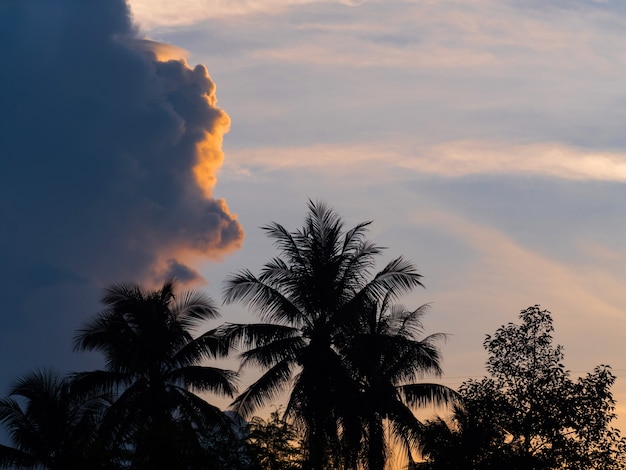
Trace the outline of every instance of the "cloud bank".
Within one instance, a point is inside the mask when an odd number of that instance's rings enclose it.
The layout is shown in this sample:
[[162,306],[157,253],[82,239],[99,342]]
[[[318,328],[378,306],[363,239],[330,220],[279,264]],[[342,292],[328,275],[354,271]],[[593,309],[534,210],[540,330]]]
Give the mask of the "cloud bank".
[[229,117],[216,105],[215,86],[203,65],[191,67],[182,59],[169,61],[178,49],[142,39],[131,21],[125,0],[11,0],[0,3],[0,104],[0,214],[2,218],[0,246],[3,335],[0,340],[4,350],[28,332],[33,335],[51,318],[59,319],[58,331],[78,326],[61,325],[65,309],[71,312],[83,297],[114,281],[135,280],[151,283],[175,274],[188,282],[200,280],[189,262],[194,258],[218,258],[240,247],[244,234],[241,226],[223,199],[213,198],[217,172],[223,162],[222,140],[230,125]]

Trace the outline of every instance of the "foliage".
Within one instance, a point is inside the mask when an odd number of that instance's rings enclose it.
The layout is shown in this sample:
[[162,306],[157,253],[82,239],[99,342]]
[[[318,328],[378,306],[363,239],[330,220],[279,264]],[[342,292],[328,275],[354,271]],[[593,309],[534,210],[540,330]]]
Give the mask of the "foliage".
[[[552,344],[553,323],[551,313],[534,306],[520,312],[520,325],[510,323],[499,328],[493,336],[487,336],[484,345],[489,355],[487,367],[490,376],[478,381],[472,380],[465,382],[459,390],[464,406],[455,410],[452,427],[442,420],[431,421],[428,425],[427,439],[423,441],[424,453],[429,459],[424,468],[436,469],[444,468],[577,469],[621,469],[626,467],[626,442],[610,424],[615,417],[615,402],[610,390],[616,378],[608,366],[598,366],[584,377],[573,380],[563,364],[563,348]],[[449,462],[449,455],[456,455],[456,462]]]
[[249,431],[247,422],[237,414],[227,410],[225,413],[228,418],[230,425],[228,430],[199,435],[200,442],[204,450],[204,454],[202,464],[200,468],[203,470],[259,470],[254,453],[252,452],[248,443],[248,437]]
[[373,305],[368,316],[344,347],[345,358],[357,381],[365,407],[360,411],[365,437],[363,461],[366,469],[384,469],[389,449],[384,435],[390,434],[398,447],[402,448],[410,457],[414,444],[420,439],[422,425],[412,412],[411,408],[431,404],[443,404],[455,401],[456,395],[452,390],[442,385],[418,382],[426,375],[437,375],[441,373],[439,351],[436,344],[446,337],[442,334],[434,334],[423,337],[422,319],[427,310],[427,305],[411,311],[399,305],[389,305],[387,298],[378,305]]
[[301,437],[293,425],[287,421],[281,418],[279,409],[272,412],[267,420],[256,416],[251,419],[249,425],[250,431],[248,437],[250,451],[261,470],[297,470],[302,468],[302,452],[300,448]]
[[[226,351],[212,330],[193,338],[192,332],[208,320],[217,317],[217,312],[210,299],[198,292],[192,291],[176,296],[174,281],[167,281],[159,290],[147,291],[134,284],[119,284],[107,289],[103,301],[107,308],[78,332],[75,341],[76,350],[96,350],[104,353],[107,369],[77,374],[75,380],[76,386],[82,389],[117,393],[115,402],[108,410],[101,424],[101,433],[109,437],[120,447],[132,450],[132,465],[136,468],[147,468],[165,465],[169,462],[177,468],[203,468],[201,463],[196,464],[196,455],[204,455],[196,435],[228,431],[230,423],[222,411],[199,397],[193,392],[212,392],[229,396],[233,396],[235,374],[231,371],[200,365],[200,361],[223,356]],[[186,435],[187,439],[177,441],[175,435]]]
[[[378,321],[383,325],[387,320],[378,314],[400,296],[423,284],[414,266],[401,257],[392,260],[381,271],[372,275],[376,257],[383,249],[365,239],[368,221],[344,231],[342,219],[324,204],[310,202],[304,227],[291,233],[277,222],[264,227],[281,254],[266,264],[258,277],[246,270],[228,278],[225,290],[225,302],[246,302],[265,323],[251,324],[227,324],[220,330],[230,347],[243,348],[241,367],[256,366],[263,369],[263,375],[234,401],[235,409],[245,416],[292,385],[286,413],[303,431],[303,449],[306,465],[313,469],[350,467],[360,460],[371,461],[364,455],[377,453],[376,466],[384,459],[384,447],[381,443],[380,422],[386,418],[404,416],[398,430],[419,425],[405,406],[422,401],[411,399],[409,389],[398,388],[408,379],[439,371],[438,356],[434,355],[426,360],[426,351],[433,353],[432,344],[420,342],[402,333],[375,330]],[[357,358],[357,351],[366,339],[371,340],[376,335],[380,335],[380,349],[370,357],[376,362],[385,357],[388,365],[372,364],[370,368]],[[401,349],[410,343],[415,350],[423,346],[425,355],[420,358],[414,355],[404,368],[395,369],[391,350],[409,357]],[[384,396],[373,391],[369,396],[364,391],[372,385],[372,371],[386,369]],[[390,400],[390,404],[377,403],[372,398],[376,395],[376,400]],[[397,342],[396,346],[383,346],[384,341]]]
[[7,427],[13,447],[0,445],[0,467],[19,469],[41,468],[50,470],[91,468],[96,469],[116,468],[113,461],[111,450],[99,447],[97,425],[110,403],[109,397],[105,395],[77,393],[69,379],[60,376],[58,372],[48,370],[32,372],[18,379],[11,388],[8,396],[0,401],[0,421]]

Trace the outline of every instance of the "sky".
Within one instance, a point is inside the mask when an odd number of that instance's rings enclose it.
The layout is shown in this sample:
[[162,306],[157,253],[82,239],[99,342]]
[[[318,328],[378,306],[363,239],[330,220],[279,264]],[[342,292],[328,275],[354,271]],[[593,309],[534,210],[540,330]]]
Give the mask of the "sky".
[[[49,365],[69,371],[90,366],[97,358],[72,353],[71,338],[78,327],[100,309],[97,302],[103,287],[126,279],[152,285],[172,274],[221,301],[222,280],[245,267],[256,273],[276,252],[259,227],[273,220],[292,230],[302,226],[309,199],[327,201],[344,219],[347,227],[372,219],[370,238],[386,248],[380,265],[401,254],[416,264],[426,287],[401,300],[408,308],[430,303],[425,332],[447,332],[441,382],[456,388],[464,379],[484,376],[483,338],[535,303],[553,312],[556,342],[564,346],[566,367],[577,377],[604,363],[613,367],[620,428],[626,429],[626,143],[626,5],[616,0],[130,0],[131,16],[123,0],[6,0],[0,4],[0,216],[1,279],[0,386],[26,370]],[[242,305],[222,306],[222,321],[250,321],[254,318]]]

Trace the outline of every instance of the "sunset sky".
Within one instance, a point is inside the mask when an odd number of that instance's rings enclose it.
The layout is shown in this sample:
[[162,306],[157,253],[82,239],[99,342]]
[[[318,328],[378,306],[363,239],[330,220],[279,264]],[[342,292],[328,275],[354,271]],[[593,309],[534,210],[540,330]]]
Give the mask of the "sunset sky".
[[[484,376],[483,338],[506,322],[516,322],[519,311],[536,303],[554,313],[556,342],[565,346],[565,365],[576,377],[603,363],[613,366],[621,429],[626,429],[626,132],[626,3],[615,0],[130,0],[134,24],[129,23],[123,0],[10,0],[0,5],[0,104],[1,283],[0,381],[3,388],[16,375],[38,366],[52,365],[62,370],[87,367],[94,359],[71,353],[71,335],[98,307],[100,288],[116,281],[133,280],[150,283],[174,274],[220,300],[223,278],[245,267],[256,273],[276,252],[259,227],[273,220],[295,230],[303,223],[308,199],[326,201],[342,215],[348,226],[373,219],[369,238],[388,248],[380,263],[402,254],[417,265],[427,287],[402,300],[408,308],[430,303],[426,332],[448,332],[441,383],[456,387],[466,378]],[[222,307],[223,321],[249,321],[253,317],[241,306]]]

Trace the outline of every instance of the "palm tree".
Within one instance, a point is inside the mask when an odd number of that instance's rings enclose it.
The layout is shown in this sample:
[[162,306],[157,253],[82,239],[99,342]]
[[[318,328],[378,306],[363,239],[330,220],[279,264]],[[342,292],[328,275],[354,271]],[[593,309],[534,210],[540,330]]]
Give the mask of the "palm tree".
[[309,212],[302,228],[292,233],[276,222],[263,227],[280,251],[280,255],[266,264],[258,278],[246,269],[226,280],[225,303],[244,302],[255,310],[264,323],[252,324],[225,324],[220,331],[230,346],[244,348],[241,367],[258,366],[264,370],[262,376],[245,390],[234,402],[234,409],[248,417],[255,409],[273,399],[291,384],[292,386],[285,413],[303,428],[307,468],[322,469],[326,465],[342,466],[340,459],[351,463],[363,437],[360,412],[365,405],[359,384],[343,357],[346,342],[361,323],[367,306],[380,304],[384,299],[392,300],[422,284],[414,266],[401,257],[392,260],[379,272],[371,276],[376,256],[382,252],[382,248],[366,240],[365,233],[370,222],[361,223],[346,231],[340,217],[323,203],[309,202]]
[[[199,431],[207,432],[218,427],[228,431],[229,423],[223,412],[198,396],[193,392],[212,392],[232,397],[235,392],[235,372],[201,365],[202,360],[223,357],[226,351],[213,331],[207,331],[194,338],[191,334],[205,322],[219,316],[210,299],[200,292],[190,291],[175,297],[175,281],[166,281],[159,290],[147,291],[135,284],[117,284],[106,290],[102,302],[107,308],[82,328],[75,337],[75,349],[82,351],[100,351],[105,355],[106,367],[102,370],[78,374],[76,378],[78,384],[85,389],[113,391],[120,394],[104,419],[103,429],[123,443],[131,439],[134,453],[134,466],[151,467],[156,462],[161,466],[172,460],[177,468],[184,468],[183,461],[190,460],[201,450],[193,438]],[[189,436],[177,441],[173,436]]]
[[379,305],[373,305],[344,349],[344,356],[360,384],[366,406],[362,411],[365,432],[365,466],[370,470],[383,470],[387,459],[387,448],[385,436],[385,423],[389,424],[389,432],[411,457],[411,448],[419,439],[423,426],[413,413],[412,408],[431,404],[444,405],[456,399],[456,393],[450,388],[437,384],[418,382],[427,375],[441,376],[440,353],[436,343],[446,338],[442,333],[432,334],[422,338],[423,330],[422,318],[427,310],[427,304],[411,312],[400,305],[389,305],[389,298],[385,298]]
[[98,447],[98,425],[106,408],[110,405],[110,399],[104,395],[88,395],[76,393],[71,382],[54,371],[36,371],[19,378],[11,388],[8,396],[0,400],[0,421],[7,428],[13,447],[0,445],[0,468],[27,469],[76,469],[91,468],[95,469],[116,468],[111,458],[104,458],[107,454],[106,449]]

